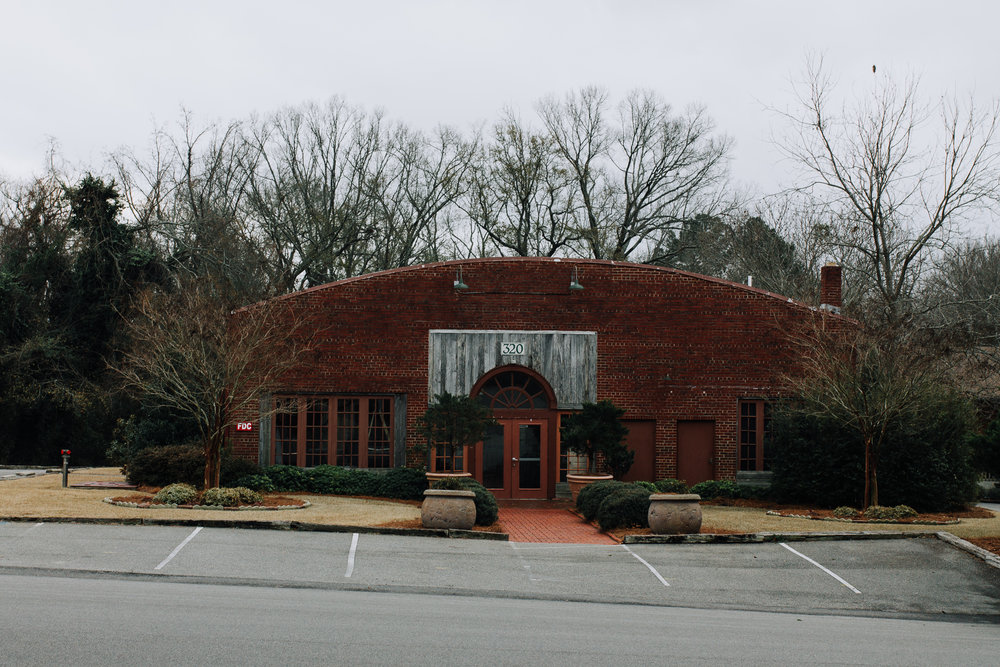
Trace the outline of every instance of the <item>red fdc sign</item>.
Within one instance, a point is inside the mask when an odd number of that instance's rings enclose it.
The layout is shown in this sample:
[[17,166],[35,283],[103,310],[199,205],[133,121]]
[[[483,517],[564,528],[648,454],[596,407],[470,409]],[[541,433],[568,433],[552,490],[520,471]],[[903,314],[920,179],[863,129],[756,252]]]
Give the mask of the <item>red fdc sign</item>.
[[236,431],[252,431],[253,426],[252,422],[238,422],[236,425]]

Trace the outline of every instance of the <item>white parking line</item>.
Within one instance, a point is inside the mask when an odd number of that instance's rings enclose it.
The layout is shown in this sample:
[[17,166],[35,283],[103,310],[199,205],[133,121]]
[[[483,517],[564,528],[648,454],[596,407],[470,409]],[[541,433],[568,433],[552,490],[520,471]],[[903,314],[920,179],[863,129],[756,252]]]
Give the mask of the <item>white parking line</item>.
[[838,581],[856,594],[860,594],[861,592],[841,577],[827,568],[810,558],[792,548],[785,543],[779,543],[782,547],[795,554],[822,570]]
[[651,564],[634,552],[626,545],[622,544],[621,546],[634,557],[646,566],[664,586],[669,587],[670,585]]
[[344,576],[348,578],[352,576],[354,568],[356,555],[356,551],[359,537],[359,533],[354,533],[353,536],[348,558],[348,563],[347,570]]
[[23,537],[45,524],[41,522],[35,524],[29,528],[21,534],[21,537]]
[[203,529],[199,526],[183,541],[159,564],[153,569],[160,570],[172,560],[180,551],[187,544]]

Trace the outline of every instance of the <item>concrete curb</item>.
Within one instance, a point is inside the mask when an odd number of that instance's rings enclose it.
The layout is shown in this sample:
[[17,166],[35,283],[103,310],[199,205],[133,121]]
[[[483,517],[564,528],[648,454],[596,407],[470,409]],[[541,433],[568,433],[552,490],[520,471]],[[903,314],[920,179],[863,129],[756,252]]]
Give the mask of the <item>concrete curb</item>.
[[623,544],[728,544],[806,541],[857,540],[896,539],[938,536],[936,532],[925,531],[887,532],[851,532],[800,532],[778,533],[769,532],[738,534],[702,534],[680,535],[626,535],[623,540]]
[[271,530],[289,530],[317,532],[377,534],[389,535],[508,541],[510,537],[505,533],[492,533],[483,531],[436,529],[376,527],[322,524],[296,521],[259,521],[255,520],[189,519],[127,518],[83,518],[61,517],[0,517],[0,521],[31,523],[69,523],[99,525],[197,526],[217,528],[233,528]]
[[933,537],[982,560],[989,566],[1000,569],[1000,556],[945,531],[852,532],[793,533],[707,534],[677,535],[628,535],[624,537],[622,544],[728,544],[809,541],[904,539],[910,538]]
[[982,560],[988,565],[995,568],[1000,569],[1000,556],[973,544],[948,532],[941,531],[934,534],[937,538]]

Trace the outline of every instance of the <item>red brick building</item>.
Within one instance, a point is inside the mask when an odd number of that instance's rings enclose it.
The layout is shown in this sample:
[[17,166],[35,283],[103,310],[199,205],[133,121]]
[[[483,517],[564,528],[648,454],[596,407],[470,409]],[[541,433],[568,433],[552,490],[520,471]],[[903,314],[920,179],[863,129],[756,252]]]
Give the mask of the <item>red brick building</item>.
[[[267,464],[316,465],[323,463],[374,468],[423,464],[423,459],[407,445],[420,445],[414,424],[434,395],[444,391],[475,396],[489,404],[498,423],[483,442],[465,453],[462,466],[502,497],[553,497],[578,463],[559,449],[559,418],[588,402],[609,399],[625,410],[629,446],[637,453],[629,479],[683,478],[690,484],[706,479],[731,479],[767,469],[768,402],[782,394],[781,378],[795,370],[787,335],[815,318],[816,308],[763,290],[671,269],[620,262],[539,258],[495,258],[438,263],[391,270],[330,283],[281,298],[320,317],[323,335],[317,358],[290,375],[261,400],[261,414],[248,416],[253,430],[234,433],[235,453]],[[835,311],[840,304],[840,268],[824,267],[822,297]]]

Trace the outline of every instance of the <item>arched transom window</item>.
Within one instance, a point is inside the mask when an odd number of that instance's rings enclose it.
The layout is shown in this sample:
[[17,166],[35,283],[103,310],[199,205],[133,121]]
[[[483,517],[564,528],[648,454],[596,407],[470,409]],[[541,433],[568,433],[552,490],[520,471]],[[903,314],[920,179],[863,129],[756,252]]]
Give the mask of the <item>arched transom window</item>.
[[515,371],[505,371],[494,376],[485,382],[479,391],[478,399],[493,410],[522,409],[547,409],[549,405],[549,398],[543,386],[537,379],[526,373]]

